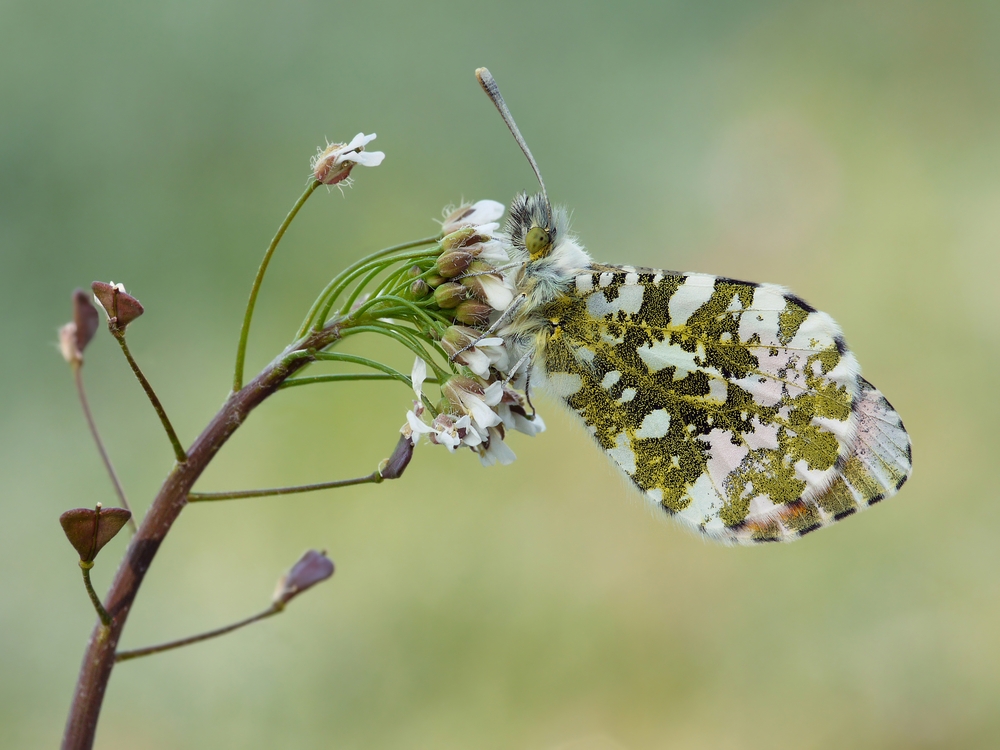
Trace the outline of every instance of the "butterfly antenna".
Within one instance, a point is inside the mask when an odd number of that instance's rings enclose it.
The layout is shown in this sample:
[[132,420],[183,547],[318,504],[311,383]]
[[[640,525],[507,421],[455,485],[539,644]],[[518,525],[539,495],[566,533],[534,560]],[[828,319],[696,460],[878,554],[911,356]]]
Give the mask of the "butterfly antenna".
[[551,210],[543,180],[540,171],[507,106],[499,90],[497,83],[486,67],[476,69],[476,76],[482,88],[491,99],[531,166],[539,183],[546,206]]

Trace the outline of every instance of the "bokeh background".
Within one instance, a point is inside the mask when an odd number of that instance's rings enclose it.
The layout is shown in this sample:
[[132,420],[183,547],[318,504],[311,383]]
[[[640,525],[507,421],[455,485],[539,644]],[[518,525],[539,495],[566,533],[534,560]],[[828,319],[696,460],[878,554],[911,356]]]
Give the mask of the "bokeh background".
[[[1000,6],[995,2],[508,2],[484,5],[450,2],[43,2],[11,0],[0,6],[0,619],[0,745],[16,749],[57,745],[93,616],[56,517],[67,508],[113,499],[54,342],[73,288],[97,279],[123,281],[147,306],[129,341],[187,443],[225,398],[245,296],[264,246],[303,186],[317,144],[375,130],[387,160],[377,170],[358,170],[354,190],[316,194],[286,237],[263,288],[248,360],[256,371],[287,341],[323,281],[361,253],[431,233],[445,203],[487,197],[503,201],[534,184],[528,167],[472,76],[475,66],[491,66],[544,172],[551,197],[573,208],[575,228],[597,260],[709,272],[785,284],[838,319],[869,376],[901,411],[915,443],[916,474],[898,499],[790,546],[721,549],[651,516],[556,403],[540,400],[549,432],[510,441],[520,458],[512,467],[483,469],[474,456],[421,446],[402,481],[292,498],[243,501],[185,510],[152,567],[125,633],[124,646],[140,646],[222,625],[266,607],[275,578],[307,547],[328,549],[339,572],[276,618],[217,641],[119,666],[113,675],[97,740],[100,748],[526,748],[576,750],[635,748],[985,748],[1000,736],[1000,569],[996,374],[1000,363]],[[402,386],[322,385],[284,392],[255,412],[198,485],[215,490],[328,480],[366,473],[391,450],[410,397]],[[85,375],[98,421],[135,507],[145,509],[172,461],[168,443],[109,335],[101,334],[88,351]],[[94,579],[103,591],[126,544],[124,533],[99,558]],[[371,341],[365,351],[409,369],[409,356]]]

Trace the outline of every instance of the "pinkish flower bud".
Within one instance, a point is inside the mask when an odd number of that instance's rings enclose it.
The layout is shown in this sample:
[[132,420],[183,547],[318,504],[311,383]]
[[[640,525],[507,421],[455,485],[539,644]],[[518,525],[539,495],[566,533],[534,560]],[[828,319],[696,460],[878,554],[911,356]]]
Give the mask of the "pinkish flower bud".
[[459,283],[449,282],[438,287],[434,293],[435,302],[443,309],[449,309],[458,307],[463,301],[467,300],[469,294],[467,289]]
[[485,326],[489,321],[492,308],[487,304],[474,300],[465,300],[458,305],[455,309],[455,320],[468,325],[479,326]]
[[283,607],[296,596],[315,585],[332,576],[334,572],[334,565],[324,552],[309,549],[279,581],[272,598],[273,603],[279,608]]
[[121,529],[128,521],[131,516],[130,511],[120,508],[103,508],[99,502],[95,509],[78,508],[64,512],[59,519],[66,536],[78,553],[82,563],[91,563],[100,551]]
[[144,308],[138,300],[125,292],[124,285],[117,283],[93,282],[91,286],[95,299],[104,309],[109,319],[115,321],[119,329],[123,329],[134,320],[143,314]]
[[311,166],[314,179],[326,185],[334,185],[347,179],[356,164],[371,167],[379,165],[384,158],[384,152],[365,151],[365,147],[368,143],[376,138],[376,134],[366,135],[360,133],[347,144],[339,143],[329,145],[312,159]]
[[422,279],[417,279],[411,283],[409,290],[411,295],[415,298],[422,298],[430,293],[430,288],[426,282]]

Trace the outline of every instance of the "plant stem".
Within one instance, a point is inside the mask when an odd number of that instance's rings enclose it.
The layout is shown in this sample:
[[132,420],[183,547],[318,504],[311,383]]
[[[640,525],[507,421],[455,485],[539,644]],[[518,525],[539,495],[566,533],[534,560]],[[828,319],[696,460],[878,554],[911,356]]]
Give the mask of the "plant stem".
[[[376,373],[345,373],[327,374],[315,376],[292,378],[285,381],[279,388],[283,389],[317,383],[328,382],[366,381],[377,380],[398,380],[395,376],[380,372]],[[436,382],[431,379],[424,382]]]
[[188,493],[188,502],[199,502],[272,496],[294,494],[326,489],[382,482],[384,478],[376,471],[371,474],[363,477],[312,484],[268,489],[227,492]]
[[112,319],[109,323],[109,329],[120,345],[125,356],[136,377],[145,391],[165,430],[173,448],[176,459],[179,463],[185,462],[188,458],[158,398],[130,352],[125,339],[125,331],[119,327]]
[[321,183],[317,180],[313,180],[293,206],[278,229],[268,248],[260,264],[251,289],[240,334],[234,371],[233,392],[239,391],[242,385],[246,350],[250,327],[256,301],[262,281],[272,256],[279,243],[288,227],[306,201]]
[[62,750],[86,750],[92,747],[104,694],[114,665],[115,651],[135,598],[160,545],[183,509],[192,486],[222,447],[254,409],[275,392],[281,383],[308,364],[311,357],[297,354],[302,350],[321,350],[340,338],[340,326],[334,325],[316,332],[286,349],[285,355],[276,359],[242,389],[230,395],[219,411],[189,449],[187,462],[174,464],[127,549],[106,598],[111,623],[109,629],[100,623],[92,633],[82,664],[63,738]]
[[[314,302],[300,328],[297,334],[297,338],[304,336],[310,328],[323,326],[323,320],[328,316],[337,297],[350,282],[354,278],[362,273],[369,263],[376,259],[385,257],[393,253],[412,248],[437,243],[440,238],[436,236],[404,243],[377,251],[355,262],[331,280]],[[420,257],[419,253],[413,257]]]
[[114,659],[116,663],[170,650],[213,638],[233,631],[281,612],[284,608],[273,604],[267,610],[245,619],[220,628],[185,638],[152,646],[136,649],[116,652]]
[[[132,512],[123,488],[100,436],[91,412],[82,379],[82,364],[75,364],[72,369],[78,395],[85,418],[102,460],[109,475],[119,500],[123,508]],[[137,525],[133,515],[128,520],[129,528],[133,535],[137,530]]]
[[90,574],[90,570],[94,564],[93,562],[84,562],[82,559],[79,564],[82,571],[84,583],[93,605],[105,630],[110,629],[112,621],[111,617],[102,604],[92,585]]

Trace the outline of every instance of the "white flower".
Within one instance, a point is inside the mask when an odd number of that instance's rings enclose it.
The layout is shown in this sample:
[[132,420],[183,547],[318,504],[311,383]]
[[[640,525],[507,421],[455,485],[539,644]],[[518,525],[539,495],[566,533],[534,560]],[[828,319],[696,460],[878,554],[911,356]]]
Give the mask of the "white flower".
[[427,366],[425,361],[421,358],[417,357],[412,368],[411,379],[412,387],[416,397],[417,404],[422,404],[422,386],[426,378],[427,372]]
[[491,365],[504,372],[509,363],[508,353],[501,338],[481,338],[481,331],[463,326],[455,325],[447,329],[441,340],[442,346],[453,360],[465,365],[477,375],[485,380],[488,378]]
[[505,465],[509,465],[516,459],[516,455],[506,444],[500,431],[493,426],[488,429],[488,441],[484,448],[480,447],[479,451],[481,463],[485,466],[490,466],[496,464]]
[[505,426],[533,437],[546,430],[546,426],[541,416],[536,413],[533,418],[529,418],[520,407],[512,407],[506,404],[499,404],[497,410]]
[[449,212],[442,223],[442,234],[447,235],[464,226],[474,226],[480,229],[492,224],[492,231],[498,228],[500,224],[493,224],[499,220],[505,211],[505,206],[498,202],[490,200],[481,200],[473,204],[464,204]]
[[484,390],[481,385],[470,379],[460,376],[454,376],[442,387],[442,392],[455,406],[471,417],[473,425],[483,434],[490,427],[501,423],[500,417],[492,407],[499,403],[502,396],[502,383],[494,383]]
[[483,275],[475,277],[480,283],[485,303],[486,302],[497,311],[503,311],[513,302],[514,291],[502,277],[491,275]]
[[355,164],[370,167],[378,166],[384,159],[384,153],[379,151],[366,151],[365,146],[376,138],[376,134],[366,135],[359,132],[349,143],[345,144],[338,143],[329,145],[313,158],[310,165],[315,179],[327,185],[334,185],[348,178]]

